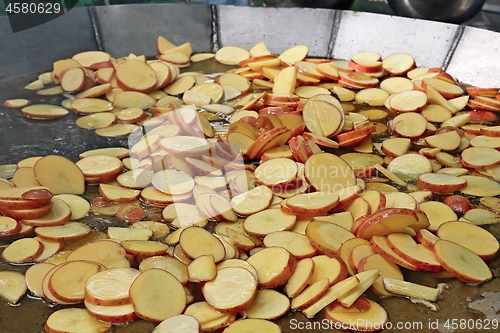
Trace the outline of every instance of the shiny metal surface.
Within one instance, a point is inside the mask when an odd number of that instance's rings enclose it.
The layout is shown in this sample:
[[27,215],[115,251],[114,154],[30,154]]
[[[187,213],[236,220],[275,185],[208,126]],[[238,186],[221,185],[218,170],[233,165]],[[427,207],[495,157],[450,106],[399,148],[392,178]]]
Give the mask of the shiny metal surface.
[[353,0],[264,0],[264,5],[271,7],[298,7],[319,8],[342,9],[349,9],[355,1]]
[[480,10],[485,2],[485,0],[388,0],[388,2],[391,7],[398,15],[416,18],[434,20],[452,23],[462,23],[474,17]]

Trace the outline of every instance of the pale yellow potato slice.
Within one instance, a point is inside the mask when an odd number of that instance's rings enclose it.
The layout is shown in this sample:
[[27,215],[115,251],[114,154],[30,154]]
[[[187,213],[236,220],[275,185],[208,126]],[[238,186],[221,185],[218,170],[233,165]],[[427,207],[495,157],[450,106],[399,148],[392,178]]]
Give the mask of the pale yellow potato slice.
[[117,242],[110,240],[100,240],[83,245],[72,252],[67,256],[67,261],[83,260],[87,260],[99,263],[106,267],[108,269],[115,268],[130,267],[130,264],[127,258],[125,249]]
[[[224,93],[223,89],[219,84],[215,83],[202,83],[196,85],[190,89],[190,91],[202,94],[207,96],[211,98],[212,103],[218,103],[221,99]],[[210,104],[210,102],[208,103],[202,103],[205,104]]]
[[398,192],[393,192],[395,193],[389,193],[385,195],[386,202],[385,207],[386,208],[405,208],[413,210],[417,209],[418,205],[416,200],[410,194]]
[[430,85],[426,85],[426,96],[427,94],[429,104],[434,104],[439,105],[447,109],[453,114],[457,113],[457,108],[454,106],[438,92],[435,88]]
[[290,300],[284,295],[274,290],[264,289],[258,290],[258,292],[252,304],[245,312],[247,318],[254,319],[259,319],[274,320],[279,318],[286,314],[286,313],[290,308]]
[[82,153],[79,154],[79,158],[84,159],[82,158],[88,157],[94,155],[109,155],[114,156],[119,158],[123,158],[129,156],[129,150],[128,148],[120,147],[110,147],[108,148],[103,148],[92,150],[86,151]]
[[95,129],[104,128],[110,126],[115,123],[116,119],[115,115],[111,113],[107,113],[103,112],[104,113],[100,113],[92,114],[78,118],[75,123],[79,127],[87,129]]
[[[57,268],[52,274],[48,283],[48,287],[52,295],[59,300],[64,302],[73,303],[81,302],[84,300],[85,286],[85,281],[93,275],[105,269],[105,267],[95,262],[87,261],[70,261],[58,266]],[[67,282],[71,280],[71,284]]]
[[166,253],[168,249],[168,245],[158,242],[154,241],[142,240],[126,240],[119,243],[126,250],[127,254],[135,256],[144,257],[148,257],[162,255]]
[[360,197],[358,197],[345,207],[342,209],[344,210],[350,213],[351,213],[353,220],[354,221],[360,217],[365,215],[369,215],[371,211],[371,208],[368,202],[364,199]]
[[198,53],[191,56],[190,59],[191,62],[200,62],[206,60],[211,59],[215,57],[215,54],[211,53]]
[[479,256],[469,249],[451,241],[439,239],[435,244],[433,250],[435,257],[445,270],[452,274],[460,280],[467,283],[482,283],[492,279],[492,272],[488,266]]
[[11,180],[11,183],[16,187],[31,187],[40,186],[39,182],[37,180],[34,172],[34,168],[30,167],[21,167],[16,170]]
[[344,112],[335,105],[326,101],[317,99],[311,99],[304,106],[303,114],[305,125],[312,133],[326,137],[330,137],[338,133],[344,124]]
[[198,283],[208,281],[215,279],[217,275],[217,271],[215,263],[213,254],[201,256],[195,259],[187,266],[188,276],[190,282],[196,282]]
[[257,293],[258,289],[257,281],[251,272],[243,268],[237,267],[226,267],[217,271],[217,276],[212,280],[204,284],[202,291],[204,296],[208,304],[216,310],[223,312],[237,312],[245,310],[251,305]]
[[34,238],[24,238],[15,241],[9,245],[3,250],[2,255],[3,260],[10,263],[15,263],[19,264],[22,263],[31,262],[35,259],[42,253],[43,249],[43,244]]
[[91,88],[80,93],[76,95],[76,98],[92,98],[101,96],[111,91],[112,89],[111,85],[108,83],[100,85]]
[[362,244],[369,245],[370,243],[369,241],[364,239],[358,238],[353,238],[344,242],[340,247],[337,252],[337,255],[339,255],[343,262],[347,264],[347,268],[350,275],[355,275],[355,272],[349,264],[348,265],[349,261],[350,254],[355,247]]
[[496,211],[496,207],[489,203],[488,204],[481,201],[481,205],[494,210],[494,211],[479,208],[470,210],[465,213],[463,217],[464,218],[472,222],[477,225],[481,225],[492,224],[500,222],[500,215]]
[[[221,85],[224,91],[230,92],[230,95],[228,97],[234,96],[235,92],[231,92],[227,86],[231,86],[235,88],[242,94],[247,94],[250,90],[251,85],[250,81],[246,78],[240,75],[232,73],[227,73],[218,77],[216,82]],[[238,101],[238,104],[242,105],[255,97],[252,93],[247,95],[248,100],[244,101],[243,98]]]
[[15,304],[19,302],[24,295],[26,294],[27,288],[25,277],[22,273],[18,272],[10,271],[0,271],[0,298],[11,304]]
[[141,191],[139,190],[130,189],[119,186],[114,186],[101,183],[99,186],[99,193],[104,197],[109,200],[117,202],[131,202],[136,200],[139,198]]
[[192,136],[183,136],[179,137],[170,137],[164,138],[159,142],[163,149],[172,154],[180,154],[183,156],[193,156],[206,155],[208,151],[208,145],[207,141],[203,138],[196,137]]
[[385,100],[389,95],[388,91],[377,88],[368,88],[359,91],[355,96],[355,101],[359,104],[367,104],[371,106],[383,106]]
[[263,240],[265,247],[282,247],[290,252],[299,260],[306,258],[312,257],[316,253],[316,249],[311,245],[307,237],[301,234],[289,231],[278,231],[267,235]]
[[90,228],[86,224],[75,222],[67,222],[66,224],[57,226],[41,227],[35,228],[35,232],[38,237],[49,240],[56,240],[60,241],[78,239],[84,237],[90,233]]
[[334,86],[333,90],[335,94],[336,94],[340,101],[345,102],[354,100],[355,96],[355,92],[340,86]]
[[426,157],[419,154],[406,154],[401,156],[397,157],[390,162],[387,168],[388,171],[391,172],[403,180],[417,179],[420,174],[432,172],[432,165]]
[[411,138],[417,138],[421,136],[425,131],[427,127],[427,120],[423,116],[418,113],[410,112],[406,112],[395,117],[392,121],[392,127],[397,135],[404,137]]
[[465,108],[470,98],[470,96],[466,95],[458,97],[448,100],[453,107],[457,110],[459,111]]
[[21,111],[26,117],[38,119],[50,119],[62,117],[68,114],[70,112],[66,109],[55,105],[45,104],[34,104],[36,105],[25,106]]
[[325,214],[333,209],[338,204],[339,200],[339,195],[335,193],[321,192],[313,192],[315,193],[298,194],[281,202],[281,208],[284,212],[295,215],[304,214],[320,215]]
[[424,78],[423,81],[424,85],[433,87],[437,91],[444,97],[447,99],[457,98],[463,95],[464,91],[457,85],[444,80],[433,78]]
[[420,270],[416,266],[408,262],[392,250],[387,243],[387,236],[374,236],[370,239],[370,243],[376,252],[380,254],[385,258],[401,266],[414,271]]
[[244,230],[250,234],[260,237],[264,237],[272,232],[292,230],[295,225],[297,216],[285,213],[280,209],[270,209],[259,212],[248,217],[244,222]]
[[2,216],[0,216],[0,236],[3,237],[7,237],[17,235],[21,232],[22,228],[21,224],[16,220],[10,217]]
[[389,102],[390,109],[399,112],[418,112],[422,110],[426,106],[428,102],[428,98],[426,94],[420,91],[414,90],[404,91],[394,94],[391,98]]
[[485,177],[477,176],[471,176],[468,175],[460,177],[467,180],[467,186],[461,190],[462,193],[481,197],[488,196],[495,196],[500,195],[500,187],[499,183],[493,180],[489,179]]
[[[173,275],[160,269],[151,269],[143,272],[137,277],[130,288],[130,298],[138,316],[149,321],[158,323],[175,315],[181,314],[186,306],[186,294],[182,285]],[[152,303],[151,299],[156,299]]]
[[131,240],[149,240],[153,233],[151,230],[145,229],[137,229],[117,227],[108,227],[107,234],[110,239],[115,239],[120,241]]
[[[202,105],[202,109],[214,113],[221,113],[227,115],[231,114],[235,112],[235,109],[232,107],[227,105],[217,104],[208,104],[210,105],[205,104],[207,105]],[[223,95],[227,97],[227,93],[225,91]],[[238,93],[239,95],[239,90]]]
[[255,171],[255,176],[258,182],[265,185],[270,186],[276,186],[285,185],[297,179],[298,171],[298,166],[296,162],[292,160],[285,158],[277,158],[265,162],[259,165]]
[[493,148],[485,147],[470,147],[461,152],[461,159],[463,164],[468,167],[475,168],[492,166],[496,164],[500,163],[500,151]]
[[149,269],[156,268],[164,270],[168,272],[177,278],[179,282],[183,285],[187,284],[189,281],[187,266],[183,263],[177,259],[167,256],[155,256],[144,259],[140,264],[138,269],[143,272]]
[[145,94],[140,92],[134,91],[123,91],[116,94],[114,98],[112,103],[115,108],[135,108],[146,109],[151,107],[155,105],[156,100]]
[[113,103],[101,99],[93,98],[79,98],[71,101],[71,109],[76,112],[83,114],[92,114],[101,112],[105,112],[113,110]]
[[296,267],[296,258],[291,253],[284,249],[279,247],[271,247],[259,251],[251,256],[247,260],[256,270],[258,274],[259,286],[263,288],[272,288],[283,285],[290,279]]
[[294,272],[286,284],[285,283],[284,289],[288,297],[293,298],[299,295],[308,285],[309,281],[313,274],[315,269],[315,265],[314,261],[310,258],[306,258],[299,261],[296,268]]
[[314,318],[314,316],[324,308],[330,304],[343,295],[344,295],[352,290],[357,287],[360,283],[359,279],[355,276],[346,279],[329,288],[329,290],[316,302],[308,308],[303,310],[302,313],[308,318]]
[[327,153],[313,154],[305,163],[305,176],[314,188],[319,191],[330,192],[336,192],[345,188],[356,185],[355,175],[351,167],[342,159],[333,154]]
[[349,307],[377,280],[380,276],[379,269],[373,269],[359,273],[355,276],[359,282],[359,284],[338,298],[338,302],[345,307]]
[[100,128],[95,131],[97,135],[105,137],[122,137],[127,136],[133,132],[138,128],[138,126],[134,124],[115,124],[104,128]]
[[306,45],[296,45],[286,50],[279,55],[279,59],[289,65],[294,65],[297,61],[301,61],[305,59],[308,53],[309,49],[310,48]]
[[37,161],[34,167],[35,174],[39,183],[43,186],[50,188],[53,194],[60,194],[64,193],[69,194],[83,194],[85,190],[85,183],[83,174],[79,168],[71,161],[63,156],[53,155],[48,155]]
[[169,318],[163,321],[158,325],[155,328],[151,333],[174,333],[178,332],[189,333],[199,333],[201,329],[200,323],[194,317],[187,315],[183,314],[181,315],[177,315]]
[[258,279],[258,275],[256,269],[250,264],[247,261],[239,259],[229,259],[231,260],[226,260],[219,262],[216,266],[217,270],[228,267],[240,267],[246,269],[252,273],[256,279]]
[[130,287],[136,278],[141,273],[137,270],[132,268],[115,268],[113,269],[105,270],[97,273],[89,277],[85,282],[85,301],[88,303],[101,306],[113,306],[126,304],[130,304],[129,291]]
[[215,59],[219,62],[223,64],[230,65],[238,65],[242,61],[247,59],[250,57],[249,52],[239,47],[231,46],[227,46],[220,49],[215,55]]
[[472,251],[484,260],[489,260],[496,256],[499,250],[499,243],[495,237],[491,233],[480,227],[473,224],[456,221],[451,221],[443,224],[439,227],[436,233],[439,238],[442,239],[451,241],[461,245]]
[[413,298],[436,302],[440,294],[440,290],[437,288],[432,288],[425,286],[405,281],[401,279],[397,279],[389,277],[384,276],[382,279],[384,288],[388,291],[393,294]]
[[382,150],[387,156],[394,157],[400,156],[405,154],[409,151],[411,144],[411,140],[407,138],[391,138],[384,140],[382,143]]
[[103,306],[92,304],[86,301],[84,303],[87,310],[93,317],[99,320],[107,323],[118,324],[122,324],[130,322],[137,319],[134,308],[131,304],[116,305],[110,306]]
[[182,232],[179,239],[179,243],[185,255],[192,259],[205,255],[213,254],[216,263],[224,259],[225,255],[225,250],[221,241],[206,230],[199,227],[194,226],[184,229]]
[[64,91],[69,92],[77,92],[81,90],[84,86],[86,79],[86,75],[84,69],[80,67],[76,67],[68,69],[64,72],[64,76],[60,77],[60,81],[61,87]]
[[34,296],[39,297],[43,297],[43,291],[42,286],[44,277],[51,269],[55,267],[54,264],[43,262],[45,263],[39,263],[32,266],[27,270],[25,274],[26,284],[28,289]]
[[57,253],[46,260],[45,259],[44,263],[50,263],[56,265],[58,265],[63,263],[66,261],[66,257],[68,256],[71,251],[69,250],[65,250]]
[[35,260],[35,262],[43,262],[50,257],[62,250],[64,244],[62,242],[58,241],[47,240],[39,237],[35,237],[43,246],[43,251]]
[[71,210],[70,206],[60,199],[56,198],[52,198],[52,205],[50,211],[42,217],[37,219],[22,219],[22,223],[27,225],[41,227],[62,225],[69,221],[71,217]]
[[436,260],[431,250],[430,250],[422,244],[416,243],[410,235],[399,233],[394,233],[387,236],[388,245],[399,255],[407,261],[420,269],[434,272],[442,269],[441,265]]
[[[85,51],[87,52],[82,52],[77,54],[72,57],[72,59],[77,61],[82,67],[89,67],[94,64],[102,62],[107,62],[111,60],[111,56],[108,53],[100,51]],[[56,68],[56,64],[54,64],[54,68]]]
[[62,94],[64,92],[61,86],[59,85],[60,86],[51,87],[37,91],[37,95],[48,96],[54,96]]
[[115,75],[119,86],[124,89],[129,90],[143,92],[149,92],[156,85],[157,79],[155,71],[151,67],[145,63],[139,60],[133,60],[124,62],[117,66]]
[[467,181],[464,179],[453,175],[443,174],[436,174],[430,173],[428,174],[423,174],[419,176],[417,183],[420,187],[427,189],[433,192],[440,193],[452,193],[460,190],[467,186]]
[[377,303],[362,296],[352,307],[348,307],[339,302],[335,302],[333,303],[325,309],[325,318],[331,321],[333,326],[337,325],[340,327],[345,327],[351,323],[357,323],[356,328],[361,331],[366,332],[371,332],[376,331],[375,327],[385,327],[388,321],[388,315],[385,309]]
[[309,239],[314,247],[321,253],[329,255],[335,255],[337,251],[344,242],[355,237],[352,233],[340,226],[329,222],[319,221],[313,221],[308,224],[306,228],[306,235]]
[[205,301],[200,301],[202,302],[197,302],[189,305],[184,312],[184,314],[194,317],[201,325],[218,320],[223,318],[227,318],[229,315],[216,310],[212,307]]
[[[324,95],[322,94],[330,95],[330,91],[328,89],[320,87],[312,86],[301,86],[295,89],[295,94],[302,98],[310,98],[317,95]],[[313,66],[317,66],[316,65],[312,63],[308,63],[308,64],[312,64]]]
[[321,216],[315,217],[314,216],[313,221],[324,221],[336,224],[348,230],[350,230],[353,224],[353,216],[351,212],[342,212],[338,213],[332,214],[328,216]]
[[329,280],[329,286],[333,286],[340,281],[345,279],[347,275],[347,269],[346,265],[335,257],[331,258],[325,255],[320,255],[318,256],[312,257],[314,264],[314,273],[310,278],[308,284],[311,285],[325,278]]
[[54,312],[48,317],[44,327],[48,333],[56,333],[60,332],[77,333],[111,332],[113,328],[111,324],[100,321],[92,316],[86,309],[78,308],[66,308]]
[[387,91],[391,95],[395,94],[399,92],[413,90],[414,86],[412,81],[406,78],[400,77],[389,77],[381,82],[380,87],[380,89]]
[[370,288],[378,295],[388,297],[393,296],[393,293],[386,289],[382,279],[387,277],[396,280],[402,281],[404,278],[399,266],[379,254],[374,254],[369,256],[362,259],[358,265],[358,271],[361,272],[373,269],[379,269],[381,277],[376,280]]
[[270,53],[267,48],[267,47],[264,42],[260,42],[255,45],[249,50],[250,57],[255,57],[265,55],[270,55]]
[[467,124],[471,119],[471,114],[469,113],[465,113],[463,114],[457,115],[442,123],[441,126],[444,127],[444,126],[461,127]]
[[44,88],[44,84],[42,80],[38,79],[34,81],[25,86],[24,89],[29,90],[35,91],[40,90]]
[[351,270],[355,273],[359,272],[358,271],[358,267],[361,260],[376,253],[375,251],[370,245],[366,244],[359,244],[352,249],[349,254],[347,265],[351,266]]
[[307,308],[313,304],[321,298],[329,289],[329,280],[326,278],[317,281],[313,283],[302,292],[296,297],[292,299],[291,304],[291,308],[295,310],[302,310]]
[[298,73],[295,67],[291,66],[281,70],[274,80],[274,84],[272,90],[273,93],[276,94],[287,95],[294,94],[297,78]]
[[271,190],[266,186],[263,185],[236,196],[231,199],[231,204],[234,211],[238,214],[244,216],[248,216],[261,211],[269,207],[273,198],[273,194]]
[[134,189],[143,189],[149,186],[151,183],[152,178],[154,174],[154,171],[146,169],[143,170],[137,169],[133,170],[130,170],[126,172],[119,175],[116,179],[119,184],[124,187]]
[[448,120],[452,118],[452,113],[447,109],[439,105],[429,105],[420,113],[429,121],[435,123],[441,123]]
[[75,163],[81,169],[84,176],[89,178],[106,176],[108,175],[117,174],[121,172],[123,168],[123,164],[117,157],[109,155],[94,155],[83,158]]

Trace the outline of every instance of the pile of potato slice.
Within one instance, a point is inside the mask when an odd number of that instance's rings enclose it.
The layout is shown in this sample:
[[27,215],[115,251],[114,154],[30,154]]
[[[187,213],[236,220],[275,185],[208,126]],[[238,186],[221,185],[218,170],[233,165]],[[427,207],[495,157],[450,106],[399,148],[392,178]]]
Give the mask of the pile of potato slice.
[[[57,304],[85,304],[85,309],[71,308],[56,311],[46,320],[46,332],[82,332],[108,332],[114,324],[128,323],[138,318],[159,324],[153,332],[239,332],[241,327],[253,332],[282,332],[273,322],[292,309],[311,319],[324,308],[325,317],[335,323],[365,322],[357,331],[381,330],[389,319],[385,309],[363,295],[369,288],[380,297],[401,296],[416,298],[435,310],[443,286],[428,287],[404,281],[401,268],[426,271],[470,283],[485,283],[493,278],[486,261],[498,254],[499,240],[478,225],[499,222],[500,205],[500,130],[492,123],[500,109],[499,88],[465,88],[439,68],[416,68],[412,55],[396,53],[384,59],[376,52],[361,52],[347,61],[307,58],[308,46],[297,45],[276,56],[261,42],[248,51],[235,47],[224,47],[215,54],[194,54],[189,42],[178,47],[159,36],[157,61],[134,55],[116,59],[104,52],[88,51],[54,63],[54,69],[25,87],[42,95],[71,94],[61,105],[32,105],[25,99],[6,100],[4,107],[21,108],[24,116],[45,120],[64,116],[71,110],[81,115],[75,125],[107,137],[128,136],[129,148],[111,147],[82,153],[76,163],[60,156],[33,157],[0,169],[0,237],[14,239],[2,252],[2,259],[11,264],[34,263],[25,273],[0,271],[0,297],[11,303],[19,302],[28,289],[31,294]],[[111,227],[103,234],[78,221],[89,213],[115,216],[129,224],[126,228]],[[214,57],[223,64],[240,66],[213,76],[195,72],[181,73],[179,69]],[[99,184],[99,195],[90,203],[81,197],[87,184]],[[157,221],[142,221],[150,208],[162,208]],[[200,288],[205,300],[194,302],[193,286]],[[210,222],[216,222],[213,234],[204,227]],[[444,202],[432,200],[435,194],[447,196]],[[229,123],[219,127],[216,122],[224,120]]]

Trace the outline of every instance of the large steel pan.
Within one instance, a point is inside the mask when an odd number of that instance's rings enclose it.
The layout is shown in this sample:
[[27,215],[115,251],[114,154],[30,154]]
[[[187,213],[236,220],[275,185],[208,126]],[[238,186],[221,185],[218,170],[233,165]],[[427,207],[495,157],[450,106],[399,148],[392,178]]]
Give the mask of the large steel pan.
[[[215,51],[223,46],[234,45],[248,49],[263,40],[272,53],[279,53],[295,44],[307,44],[310,48],[310,56],[346,59],[360,51],[377,51],[384,57],[397,52],[411,53],[420,67],[441,67],[460,81],[483,87],[500,87],[500,34],[470,27],[390,16],[323,9],[277,8],[261,8],[173,4],[150,4],[99,7],[74,9],[57,19],[41,26],[13,34],[6,17],[0,18],[0,101],[12,98],[33,97],[22,88],[41,73],[51,70],[53,62],[87,50],[104,50],[117,58],[134,53],[156,56],[156,39],[160,34],[176,44],[191,42],[195,52]],[[394,328],[386,332],[453,332],[444,328],[446,320],[498,318],[500,299],[500,261],[498,257],[489,264],[494,270],[495,279],[478,287],[468,286],[458,281],[432,278],[430,273],[413,273],[405,271],[405,279],[434,287],[439,282],[449,282],[451,287],[438,302],[440,309],[436,313],[423,306],[411,304],[407,299],[395,297],[380,301],[387,309]],[[92,132],[74,126],[75,115],[51,122],[25,120],[19,113],[0,106],[0,164],[15,163],[23,158],[35,155],[57,153],[76,161],[78,153],[89,149],[109,146],[126,145],[126,141],[99,138]],[[20,306],[14,307],[0,301],[0,333],[28,333],[41,332],[45,319],[54,309],[39,301],[25,297]],[[322,327],[310,329],[296,324],[310,322],[297,313],[291,313],[277,321],[285,332],[334,332]],[[115,333],[137,333],[150,332],[155,325],[139,320],[129,325],[116,328]],[[396,329],[397,323],[422,322],[422,327]],[[109,221],[92,217],[87,219],[98,228],[104,228]],[[222,70],[212,61],[202,69],[208,72]],[[475,328],[467,328],[456,332],[494,332]],[[37,102],[58,102],[57,98],[38,98]],[[500,238],[499,225],[488,228]],[[13,269],[1,263],[0,269]],[[429,326],[438,320],[439,328]],[[321,322],[321,313],[314,322]],[[27,267],[18,267],[22,272]]]

